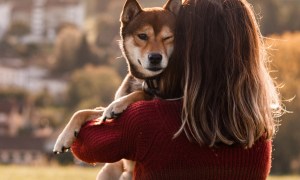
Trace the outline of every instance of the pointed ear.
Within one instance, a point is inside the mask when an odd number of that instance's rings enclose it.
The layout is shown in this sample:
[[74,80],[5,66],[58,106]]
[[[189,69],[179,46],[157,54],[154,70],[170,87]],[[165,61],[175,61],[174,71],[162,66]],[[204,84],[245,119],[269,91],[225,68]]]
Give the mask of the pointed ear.
[[179,11],[182,4],[182,0],[168,0],[168,1],[164,6],[163,8],[166,10],[170,11],[171,12],[175,15],[177,15]]
[[125,24],[129,22],[137,15],[142,11],[142,9],[138,2],[135,0],[127,0],[123,8],[123,12],[122,10],[120,21]]

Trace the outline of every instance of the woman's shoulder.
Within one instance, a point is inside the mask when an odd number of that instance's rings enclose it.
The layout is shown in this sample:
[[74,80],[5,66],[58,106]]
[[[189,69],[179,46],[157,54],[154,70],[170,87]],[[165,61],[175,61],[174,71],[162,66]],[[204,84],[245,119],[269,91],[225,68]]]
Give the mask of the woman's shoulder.
[[127,121],[127,123],[138,125],[138,124],[143,125],[151,126],[152,123],[156,126],[158,121],[163,121],[161,120],[167,121],[169,115],[181,113],[182,101],[180,100],[176,100],[172,101],[156,98],[152,99],[154,100],[144,101],[139,101],[132,104],[117,118],[121,121]]
[[162,110],[163,111],[168,109],[168,110],[172,109],[176,110],[182,106],[182,101],[181,99],[167,100],[158,98],[154,98],[154,99],[146,101],[147,100],[136,102],[130,105],[126,111],[129,111],[130,113],[134,112],[138,112],[139,114],[144,111],[147,112],[151,113],[158,110]]

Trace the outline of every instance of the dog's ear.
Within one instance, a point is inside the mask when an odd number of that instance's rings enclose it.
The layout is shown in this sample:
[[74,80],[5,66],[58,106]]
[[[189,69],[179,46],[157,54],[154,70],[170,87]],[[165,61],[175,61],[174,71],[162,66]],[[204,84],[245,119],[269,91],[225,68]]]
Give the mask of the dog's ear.
[[175,15],[177,15],[179,11],[182,4],[182,0],[168,0],[168,2],[162,7],[165,9],[171,12]]
[[125,24],[129,22],[137,15],[142,11],[142,9],[138,2],[135,0],[127,0],[123,8],[123,10],[121,14],[120,21]]

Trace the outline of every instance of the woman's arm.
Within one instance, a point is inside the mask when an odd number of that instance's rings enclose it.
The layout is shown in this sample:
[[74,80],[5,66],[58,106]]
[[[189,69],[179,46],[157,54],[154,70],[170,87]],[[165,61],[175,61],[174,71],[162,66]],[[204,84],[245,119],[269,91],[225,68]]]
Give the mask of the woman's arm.
[[[153,119],[156,119],[155,103],[152,101],[141,101],[131,105],[123,112],[121,116],[114,120],[99,124],[97,120],[90,121],[82,127],[76,139],[71,148],[74,155],[78,158],[88,163],[103,162],[115,162],[121,159],[138,160],[138,158],[143,156],[144,152],[148,149],[149,143],[151,140],[151,135],[154,130],[150,128],[151,124],[155,123]],[[155,128],[156,131],[159,128]]]
[[97,120],[93,120],[84,125],[81,129],[79,133],[77,138],[73,144],[71,149],[74,155],[81,160],[89,163],[102,162],[114,162],[124,158],[125,155],[123,151],[127,146],[123,145],[124,134],[122,125],[122,121],[115,121],[107,122],[103,124],[98,124]]

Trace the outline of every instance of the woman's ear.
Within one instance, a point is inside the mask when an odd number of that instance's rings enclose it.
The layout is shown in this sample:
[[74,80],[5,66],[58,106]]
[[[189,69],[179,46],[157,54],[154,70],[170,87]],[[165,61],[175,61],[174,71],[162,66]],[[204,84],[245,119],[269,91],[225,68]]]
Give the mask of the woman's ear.
[[167,10],[171,12],[175,15],[177,15],[179,11],[182,4],[182,0],[168,0],[168,2],[162,7],[166,10]]
[[142,11],[142,9],[138,2],[135,0],[127,0],[123,8],[123,12],[122,10],[120,21],[124,24],[125,22],[125,24],[129,23],[132,19]]

